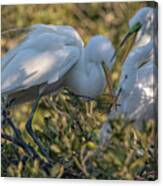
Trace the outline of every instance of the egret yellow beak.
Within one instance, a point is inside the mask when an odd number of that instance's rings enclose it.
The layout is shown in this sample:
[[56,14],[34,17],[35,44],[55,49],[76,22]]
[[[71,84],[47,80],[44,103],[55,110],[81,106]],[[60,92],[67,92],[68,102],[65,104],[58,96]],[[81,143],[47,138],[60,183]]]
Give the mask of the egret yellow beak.
[[140,29],[142,25],[140,24],[142,23],[137,22],[136,24],[131,27],[127,33],[127,35],[126,33],[119,45],[112,58],[111,61],[112,62],[117,54],[118,54],[119,51],[124,45],[127,41],[129,37],[131,37],[134,33],[136,37],[137,32],[140,30]]
[[[137,33],[141,27],[141,24],[139,23],[137,23],[131,27],[128,32],[124,37],[122,41],[120,43],[118,48],[115,52],[111,60],[111,62],[112,62],[119,51],[123,46],[126,42],[130,36],[134,35],[134,37],[132,41],[128,47],[127,48],[122,58],[123,58],[122,61],[124,61],[124,60],[128,54],[134,43],[135,39]],[[112,78],[111,73],[108,67],[105,63],[106,62],[102,62],[102,66],[105,74],[107,85],[109,92],[109,96],[111,97],[112,101],[112,107],[116,102],[116,98],[113,88]]]
[[116,96],[114,96],[113,85],[112,80],[111,73],[108,67],[105,63],[106,62],[102,62],[102,65],[104,72],[107,84],[110,96],[113,98]]
[[129,37],[135,33],[136,33],[140,30],[141,26],[141,23],[137,22],[136,24],[131,27],[126,35],[125,35],[120,44],[119,47],[122,47],[126,41],[127,41]]

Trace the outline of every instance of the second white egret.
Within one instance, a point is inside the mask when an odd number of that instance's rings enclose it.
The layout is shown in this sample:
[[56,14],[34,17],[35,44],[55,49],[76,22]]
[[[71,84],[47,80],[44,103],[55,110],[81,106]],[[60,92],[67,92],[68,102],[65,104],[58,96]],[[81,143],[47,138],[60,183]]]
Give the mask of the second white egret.
[[129,22],[129,27],[131,27],[136,23],[140,22],[142,26],[137,34],[136,41],[132,50],[129,54],[122,67],[120,80],[118,89],[117,94],[120,90],[120,94],[116,103],[120,106],[115,110],[113,110],[109,117],[114,119],[118,115],[123,115],[127,118],[134,121],[135,126],[141,129],[143,121],[147,120],[152,119],[156,120],[157,114],[157,54],[157,30],[156,9],[148,7],[144,7],[137,11],[133,17]]

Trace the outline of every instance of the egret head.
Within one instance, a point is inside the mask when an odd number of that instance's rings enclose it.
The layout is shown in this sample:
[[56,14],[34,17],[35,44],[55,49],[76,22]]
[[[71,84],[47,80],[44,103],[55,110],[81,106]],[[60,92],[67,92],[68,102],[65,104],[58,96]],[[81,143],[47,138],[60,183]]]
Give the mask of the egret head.
[[99,63],[105,62],[105,63],[109,69],[111,69],[114,63],[114,60],[111,60],[113,55],[115,51],[114,47],[112,45],[111,41],[105,37],[100,35],[99,35],[92,37],[89,42],[87,46],[86,45],[86,50],[87,56],[89,61],[95,63]]
[[153,25],[154,21],[154,9],[150,7],[145,7],[140,9],[139,9],[134,16],[130,19],[129,24],[129,28],[131,29],[135,24],[139,23],[141,24],[141,28],[139,32],[138,33],[139,39],[142,35],[146,34],[150,35],[153,34],[154,24]]

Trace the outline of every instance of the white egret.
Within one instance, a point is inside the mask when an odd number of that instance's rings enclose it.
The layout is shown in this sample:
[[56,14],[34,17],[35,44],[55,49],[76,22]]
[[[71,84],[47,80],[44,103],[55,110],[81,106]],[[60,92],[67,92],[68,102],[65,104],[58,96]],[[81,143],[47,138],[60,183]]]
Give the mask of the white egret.
[[157,97],[157,53],[157,41],[157,30],[155,26],[157,24],[155,8],[145,7],[137,11],[133,18],[129,22],[129,27],[132,27],[135,23],[140,22],[142,26],[137,34],[135,43],[132,50],[129,54],[122,67],[120,80],[118,89],[116,93],[121,92],[116,103],[120,106],[116,109],[113,109],[108,118],[114,118],[119,115],[123,115],[129,119],[134,121],[134,125],[138,128],[141,128],[142,122],[151,119],[156,119],[157,115],[157,103],[156,105]]
[[102,64],[103,61],[110,70],[112,68],[113,62],[111,59],[114,53],[114,49],[110,40],[103,36],[98,35],[91,38],[87,46],[85,48],[82,40],[77,32],[71,26],[56,26],[40,24],[31,27],[29,34],[26,37],[17,47],[7,53],[2,59],[2,87],[1,85],[2,96],[7,96],[8,100],[12,100],[12,104],[14,105],[35,99],[32,109],[32,111],[26,124],[26,129],[35,142],[40,148],[41,151],[47,158],[48,156],[37,137],[33,131],[31,126],[33,117],[34,114],[41,96],[52,94],[56,94],[61,88],[66,87],[75,94],[83,97],[94,98],[102,93],[106,83],[105,74]]
[[40,94],[45,95],[51,93],[55,94],[61,87],[67,87],[75,94],[85,97],[95,98],[96,96],[101,94],[105,86],[105,76],[101,63],[104,61],[111,70],[112,64],[110,60],[114,52],[114,48],[109,40],[103,36],[93,36],[85,49],[82,40],[76,31],[71,26],[58,26],[36,25],[31,27],[31,31],[22,43],[14,49],[7,53],[7,55],[2,58],[2,95],[7,94],[10,98],[14,98],[14,104],[23,102],[35,99]]

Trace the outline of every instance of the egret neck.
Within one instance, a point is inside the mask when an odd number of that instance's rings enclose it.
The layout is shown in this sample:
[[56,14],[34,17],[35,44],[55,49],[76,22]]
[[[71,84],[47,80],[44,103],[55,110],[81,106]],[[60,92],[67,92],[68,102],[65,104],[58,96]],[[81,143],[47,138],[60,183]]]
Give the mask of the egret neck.
[[[69,88],[74,94],[84,97],[87,97],[94,98],[102,93],[105,87],[106,83],[105,75],[102,67],[101,63],[97,61],[91,61],[89,57],[88,59],[88,53],[86,52],[89,52],[87,48],[83,48],[81,53],[81,57],[77,64],[72,69],[69,74],[65,81],[65,86]],[[96,51],[93,55],[97,55]],[[102,58],[101,61],[102,63]]]

